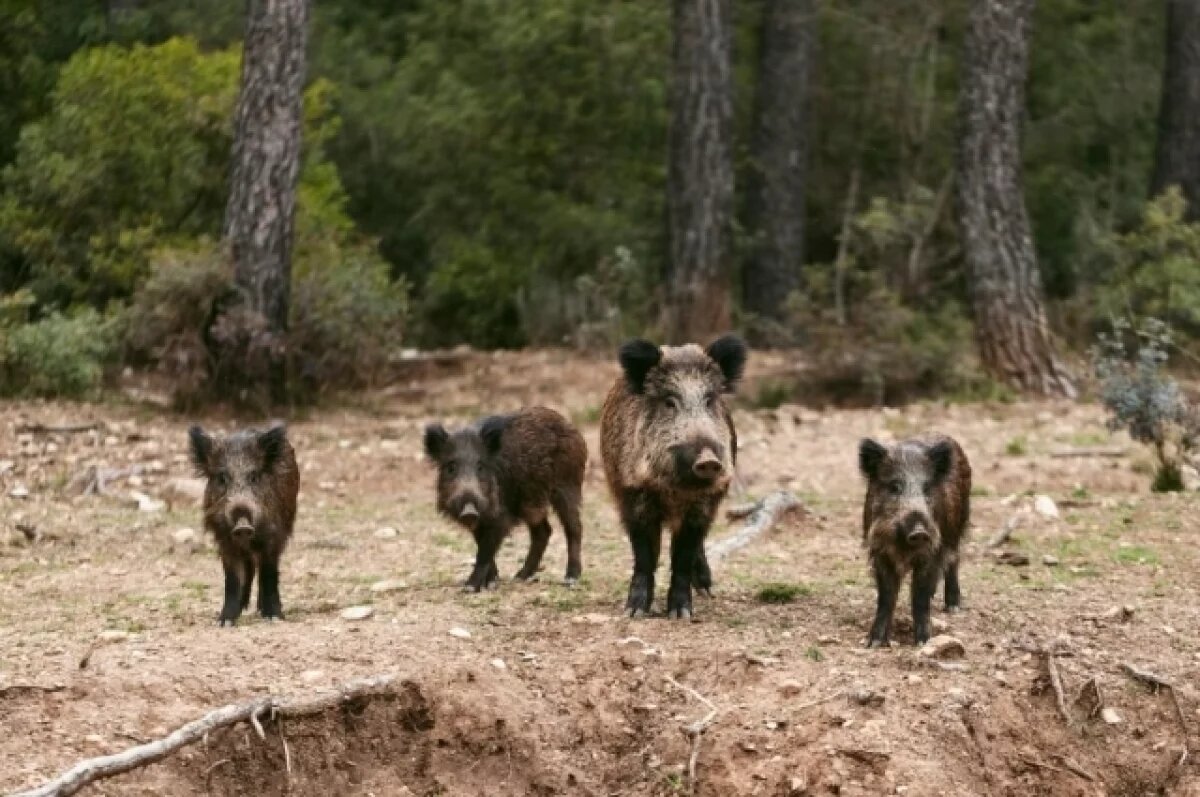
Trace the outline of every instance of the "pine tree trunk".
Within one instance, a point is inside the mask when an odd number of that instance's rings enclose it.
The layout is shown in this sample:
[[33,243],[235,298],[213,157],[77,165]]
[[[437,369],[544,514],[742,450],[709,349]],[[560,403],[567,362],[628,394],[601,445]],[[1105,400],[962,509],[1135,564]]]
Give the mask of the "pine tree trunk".
[[971,0],[967,23],[960,104],[960,145],[958,155],[959,218],[965,251],[978,344],[983,364],[995,377],[1020,390],[1045,395],[1076,395],[1070,376],[1053,349],[1043,305],[1041,281],[1023,195],[1021,167],[1021,132],[1033,0]]
[[666,333],[671,339],[700,341],[731,326],[730,271],[734,179],[732,163],[733,85],[732,66],[732,21],[731,0],[675,0],[668,187],[668,239]]
[[286,360],[281,347],[288,325],[294,217],[299,173],[309,7],[309,0],[247,0],[248,16],[244,45],[240,93],[236,109],[229,198],[225,218],[224,235],[234,262],[235,280],[250,308],[262,316],[275,343],[269,378],[273,400],[282,401],[286,392]]
[[815,53],[815,10],[812,0],[765,0],[760,40],[760,56],[746,224],[754,239],[743,273],[743,308],[767,322],[784,321],[784,303],[790,293],[800,287],[804,260],[805,200],[808,147],[808,100],[810,76]]
[[1167,0],[1166,53],[1158,127],[1158,138],[1155,170],[1151,188],[1155,196],[1173,185],[1179,186],[1188,204],[1188,219],[1200,219],[1200,0]]

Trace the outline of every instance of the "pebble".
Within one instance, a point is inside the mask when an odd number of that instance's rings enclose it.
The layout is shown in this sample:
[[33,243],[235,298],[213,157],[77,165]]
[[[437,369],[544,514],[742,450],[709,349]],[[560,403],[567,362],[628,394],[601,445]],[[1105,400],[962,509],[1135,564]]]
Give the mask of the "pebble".
[[948,658],[962,658],[965,654],[965,647],[959,639],[948,635],[939,635],[931,638],[919,651],[919,655],[929,658],[943,659]]
[[341,613],[341,617],[346,620],[355,621],[364,620],[371,617],[374,613],[374,607],[367,605],[355,606],[344,609]]
[[405,581],[397,579],[391,579],[375,582],[370,587],[370,591],[374,593],[385,593],[397,591],[405,589],[407,585]]
[[185,544],[195,541],[197,537],[196,531],[190,528],[181,528],[172,533],[172,537],[175,542],[179,544]]
[[1046,566],[1055,567],[1053,566],[1058,566],[1060,562],[1058,558],[1049,554],[1047,554],[1042,556],[1042,563]]
[[490,661],[491,666],[499,670],[506,670],[507,666],[503,659],[495,658]]
[[1045,495],[1038,495],[1034,501],[1034,511],[1043,517],[1049,519],[1057,519],[1059,516],[1059,510],[1053,499]]
[[300,678],[305,684],[314,684],[323,680],[327,677],[323,670],[316,669],[308,670],[301,673]]
[[1113,725],[1120,724],[1122,719],[1118,712],[1113,707],[1105,707],[1101,713],[1101,717],[1106,724]]
[[27,487],[22,484],[17,484],[9,490],[9,497],[16,499],[26,499],[29,497],[30,493]]
[[374,533],[375,538],[384,540],[397,538],[398,534],[398,530],[393,527],[388,526],[377,529]]
[[118,642],[128,640],[131,635],[128,631],[116,629],[101,631],[98,637],[101,641],[108,642]]
[[471,638],[471,633],[467,629],[459,627],[452,627],[448,632],[450,635],[457,638],[466,640]]

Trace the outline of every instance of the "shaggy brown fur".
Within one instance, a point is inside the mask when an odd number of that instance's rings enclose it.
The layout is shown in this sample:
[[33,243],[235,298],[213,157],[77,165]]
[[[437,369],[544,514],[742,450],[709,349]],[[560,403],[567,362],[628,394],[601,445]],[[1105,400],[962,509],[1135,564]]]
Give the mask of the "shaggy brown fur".
[[424,444],[427,455],[438,467],[437,505],[440,512],[471,531],[477,543],[476,564],[465,586],[472,591],[494,587],[499,579],[494,557],[504,538],[518,522],[525,522],[530,529],[531,543],[527,558],[516,578],[523,581],[535,576],[551,534],[548,511],[553,508],[564,528],[568,551],[566,582],[573,585],[581,575],[581,536],[580,504],[587,457],[586,445],[580,433],[561,415],[544,407],[525,408],[511,415],[490,417],[451,435],[440,423],[426,427]]
[[712,578],[703,550],[704,539],[733,477],[737,448],[736,431],[724,397],[735,389],[745,364],[746,348],[736,336],[725,336],[703,350],[697,345],[661,348],[645,340],[630,341],[618,353],[624,374],[608,392],[601,417],[601,447],[607,481],[634,551],[634,569],[626,608],[631,617],[650,612],[663,525],[671,529],[671,582],[667,599],[667,616],[681,618],[692,616],[692,586],[710,594]]
[[925,643],[931,634],[930,607],[940,577],[944,575],[946,611],[960,609],[961,595],[958,579],[958,550],[969,521],[971,481],[971,469],[965,453],[953,438],[933,434],[900,442],[890,448],[868,439],[860,444],[859,465],[868,483],[863,512],[863,536],[877,588],[877,611],[867,643],[868,647],[889,645],[891,623],[901,582],[909,571],[913,573],[911,591],[915,643]]
[[256,570],[259,575],[258,609],[264,618],[284,619],[279,590],[279,561],[293,532],[299,483],[297,463],[284,426],[276,426],[265,431],[243,431],[222,439],[214,439],[196,425],[189,430],[191,458],[199,473],[207,479],[203,508],[204,525],[214,536],[224,569],[225,581],[224,602],[219,618],[219,625],[233,625],[248,605]]

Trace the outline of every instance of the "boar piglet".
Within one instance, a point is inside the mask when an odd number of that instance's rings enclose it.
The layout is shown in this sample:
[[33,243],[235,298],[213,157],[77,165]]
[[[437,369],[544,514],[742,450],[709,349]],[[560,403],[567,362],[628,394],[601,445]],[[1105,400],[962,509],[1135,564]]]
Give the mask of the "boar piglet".
[[269,429],[241,431],[224,438],[213,438],[196,425],[189,430],[191,458],[197,470],[207,481],[203,504],[204,527],[214,536],[224,569],[225,584],[223,605],[218,624],[232,626],[248,606],[256,570],[259,576],[258,609],[263,618],[284,619],[279,590],[279,562],[293,532],[299,483],[297,462],[284,425],[277,425]]
[[965,453],[953,439],[938,434],[903,441],[889,448],[871,439],[864,439],[859,446],[859,467],[867,482],[863,516],[864,542],[877,589],[877,611],[866,643],[868,647],[889,646],[891,625],[900,587],[907,572],[912,571],[911,596],[915,642],[922,645],[931,635],[930,604],[944,574],[946,610],[960,609],[961,595],[958,578],[958,551],[969,521],[971,470]]
[[440,423],[426,427],[423,444],[428,458],[438,467],[436,498],[438,511],[471,532],[478,546],[475,565],[464,587],[468,592],[495,587],[499,579],[495,556],[502,542],[516,524],[523,521],[530,529],[531,543],[524,565],[514,577],[526,581],[536,575],[552,532],[547,513],[552,507],[562,524],[567,543],[566,583],[571,586],[581,577],[581,498],[588,448],[579,432],[561,415],[544,407],[533,407],[508,415],[489,417],[451,434]]
[[671,579],[667,597],[667,615],[672,618],[689,618],[692,614],[692,587],[711,595],[712,577],[704,552],[704,540],[733,477],[737,451],[736,431],[724,397],[733,391],[742,374],[747,355],[744,343],[732,334],[716,340],[706,350],[695,344],[661,347],[641,339],[623,344],[618,355],[623,374],[610,389],[601,414],[601,444],[606,478],[633,550],[634,566],[626,606],[630,617],[650,613],[664,525],[671,531]]

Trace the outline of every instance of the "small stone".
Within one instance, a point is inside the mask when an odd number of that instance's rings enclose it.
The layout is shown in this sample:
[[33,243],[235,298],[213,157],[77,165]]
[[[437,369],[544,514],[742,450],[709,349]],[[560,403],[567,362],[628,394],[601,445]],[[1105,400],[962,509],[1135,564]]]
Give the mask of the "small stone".
[[374,593],[387,593],[405,589],[407,585],[405,581],[397,579],[390,579],[376,582],[370,586],[370,591]]
[[102,642],[119,642],[128,640],[131,635],[128,631],[116,629],[109,629],[101,632],[98,637]]
[[1051,567],[1059,566],[1060,562],[1058,558],[1049,554],[1045,554],[1047,555],[1043,555],[1042,560],[1043,565]]
[[953,703],[960,706],[967,707],[971,706],[974,701],[966,692],[963,688],[956,687],[949,688],[947,693]]
[[131,491],[130,495],[130,499],[136,506],[139,511],[148,512],[158,512],[163,510],[167,507],[165,501],[153,498],[139,491]]
[[788,680],[783,682],[779,685],[778,690],[783,697],[794,697],[804,692],[804,686],[796,680]]
[[367,605],[361,605],[346,608],[341,613],[341,617],[346,620],[357,621],[368,619],[374,614],[374,607]]
[[937,634],[943,634],[949,630],[949,623],[945,620],[939,617],[934,617],[931,621],[932,630]]
[[195,541],[197,537],[196,531],[190,528],[181,528],[172,533],[172,539],[178,544],[187,544]]
[[104,743],[104,739],[101,735],[95,734],[91,734],[84,737],[87,742],[91,744],[97,745],[101,745]]
[[10,489],[9,494],[11,498],[23,500],[29,497],[30,493],[27,487],[22,484],[16,484]]
[[1106,724],[1113,725],[1120,724],[1122,719],[1118,712],[1113,707],[1105,707],[1101,712],[1101,717]]
[[315,684],[325,679],[326,675],[323,670],[315,669],[307,670],[301,673],[300,678],[305,684]]
[[471,638],[471,633],[467,629],[459,627],[452,627],[448,632],[450,635],[456,638],[466,640]]
[[800,797],[808,791],[808,786],[806,778],[793,776],[789,779],[789,797]]
[[506,670],[507,666],[503,659],[499,658],[495,658],[490,661],[491,666],[499,670]]
[[948,635],[938,635],[930,639],[919,651],[919,655],[929,658],[945,659],[950,658],[962,658],[965,654],[965,647],[959,639]]
[[612,616],[598,613],[587,613],[573,617],[571,621],[575,624],[601,624],[606,623],[614,619]]
[[861,706],[874,707],[882,706],[885,700],[885,696],[869,689],[860,689],[851,693],[850,698],[852,701]]
[[1049,519],[1057,519],[1059,516],[1059,510],[1053,499],[1045,495],[1037,495],[1034,501],[1034,511],[1043,517]]
[[386,526],[378,529],[374,532],[374,537],[382,540],[395,539],[398,535],[398,531],[395,527]]
[[1004,551],[997,555],[996,560],[1000,563],[1018,567],[1029,565],[1030,559],[1028,555],[1018,551],[1013,551]]

